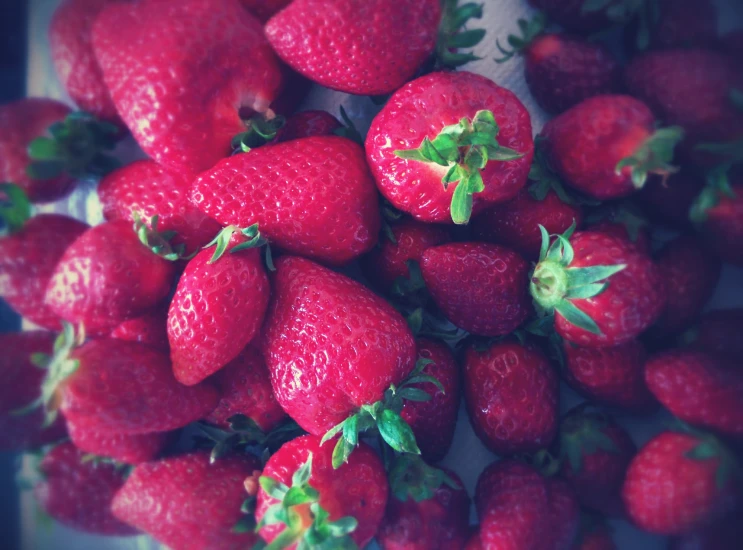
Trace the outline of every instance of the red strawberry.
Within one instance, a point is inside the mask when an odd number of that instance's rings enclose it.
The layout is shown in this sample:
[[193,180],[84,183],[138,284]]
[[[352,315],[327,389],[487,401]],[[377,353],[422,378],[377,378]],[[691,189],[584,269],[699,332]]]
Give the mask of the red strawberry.
[[263,22],[267,21],[272,16],[279,11],[285,8],[292,0],[240,0],[244,7]]
[[660,402],[677,417],[686,422],[736,436],[743,436],[743,373],[732,360],[693,350],[671,350],[654,356],[646,363],[645,376],[649,388]]
[[[330,542],[329,548],[348,548],[354,541],[361,549],[372,539],[383,518],[388,496],[387,480],[382,462],[370,447],[362,443],[345,464],[336,469],[331,465],[332,445],[322,445],[318,436],[304,436],[284,444],[267,462],[260,479],[261,489],[258,494],[256,513],[261,536],[268,544],[280,539],[285,545],[276,547],[295,549],[300,541]],[[291,505],[287,493],[289,488],[304,498]],[[285,511],[281,520],[275,515],[283,506]],[[291,522],[295,530],[290,532],[287,526]]]
[[726,179],[718,183],[713,180],[702,193],[693,207],[691,215],[692,219],[697,225],[706,244],[724,261],[743,267],[743,179],[739,179],[730,183]]
[[612,347],[634,339],[658,318],[666,302],[666,290],[660,272],[648,256],[639,251],[633,243],[607,235],[588,231],[571,234],[570,230],[548,247],[548,234],[543,230],[543,251],[532,276],[531,292],[536,304],[546,313],[554,312],[556,332],[568,341],[584,347]]
[[369,250],[376,241],[380,224],[377,194],[360,146],[348,139],[333,136],[300,139],[276,145],[262,147],[226,159],[198,177],[192,187],[191,200],[204,212],[223,224],[245,227],[258,223],[262,234],[273,244],[292,253],[305,255],[333,264],[343,264]]
[[580,516],[579,504],[574,491],[566,481],[556,478],[548,478],[546,482],[549,493],[548,537],[543,542],[541,547],[545,550],[571,550],[578,532]]
[[153,217],[157,215],[157,229],[162,232],[175,231],[176,235],[172,241],[174,245],[183,244],[187,252],[191,252],[204,246],[214,238],[221,228],[217,222],[208,217],[191,204],[188,195],[190,180],[179,174],[162,167],[150,160],[141,160],[130,164],[110,174],[102,180],[98,187],[98,193],[103,209],[104,217],[108,220],[126,220],[133,223],[137,214],[147,225],[153,224]]
[[496,245],[481,243],[452,243],[426,249],[421,258],[421,269],[424,281],[436,304],[448,319],[458,327],[474,334],[485,336],[498,336],[510,333],[525,321],[532,310],[528,299],[527,286],[529,266],[526,261],[510,249]]
[[237,0],[168,0],[159,2],[112,3],[101,12],[93,27],[92,37],[94,50],[117,110],[144,151],[157,162],[184,174],[193,174],[206,169],[230,153],[232,138],[246,129],[241,117],[265,111],[281,87],[281,72],[264,34],[260,22],[243,8]]
[[482,76],[467,72],[436,72],[411,81],[395,93],[374,120],[366,139],[367,158],[381,192],[394,206],[421,221],[466,224],[472,211],[476,213],[488,205],[512,198],[525,185],[533,155],[533,142],[529,113],[514,94]]
[[475,433],[489,449],[498,454],[508,454],[534,452],[549,445],[556,434],[558,409],[558,379],[547,358],[533,346],[512,342],[503,342],[490,345],[486,351],[479,351],[473,346],[466,350],[464,368],[464,385],[466,404]]
[[66,422],[70,438],[74,444],[80,451],[102,457],[106,457],[125,464],[136,464],[152,460],[158,456],[172,439],[172,434],[167,432],[156,432],[130,435],[118,434],[102,434],[83,427],[79,427],[73,422]]
[[656,402],[646,385],[644,378],[644,366],[646,358],[645,347],[637,340],[631,340],[617,346],[600,348],[583,348],[566,341],[563,348],[565,356],[565,378],[571,386],[589,399],[637,413],[647,413],[655,407]]
[[[391,93],[413,77],[417,70],[435,50],[441,13],[440,3],[435,0],[412,1],[408,0],[294,0],[288,7],[273,17],[266,25],[266,36],[279,56],[296,71],[322,86],[359,95],[381,95]],[[333,62],[329,63],[328,52],[332,52]]]
[[221,398],[215,410],[206,417],[206,421],[225,429],[229,428],[228,419],[237,414],[244,415],[250,419],[264,432],[269,432],[286,418],[286,414],[277,402],[271,387],[270,376],[264,361],[258,350],[250,346],[214,375],[212,380],[219,390]]
[[31,362],[36,354],[51,354],[53,346],[54,338],[53,334],[42,331],[0,334],[0,348],[4,351],[0,356],[0,375],[4,381],[0,388],[0,451],[15,451],[33,448],[62,439],[65,434],[64,421],[59,420],[47,428],[43,428],[44,420],[43,410],[38,409],[25,414],[15,413],[39,397],[39,389],[44,377],[43,372]]
[[254,236],[249,240],[240,233],[233,233],[234,228],[227,228],[217,239],[217,251],[203,250],[190,260],[179,281],[168,312],[167,328],[174,374],[180,383],[188,385],[197,384],[233,360],[255,336],[263,322],[270,295],[269,282],[258,249],[244,249],[257,243],[260,237]]
[[50,516],[64,525],[80,531],[112,536],[130,536],[138,534],[137,530],[118,520],[110,511],[111,503],[116,493],[125,482],[125,471],[112,464],[93,460],[85,462],[84,455],[70,442],[56,446],[44,456],[38,467],[42,478],[34,487],[34,495],[41,508]]
[[670,165],[674,147],[684,134],[679,128],[673,127],[656,130],[654,115],[644,103],[628,96],[620,95],[600,95],[584,100],[548,122],[542,130],[546,154],[552,166],[567,184],[599,200],[611,199],[628,195],[643,186],[649,173],[668,174],[676,169]]
[[241,509],[248,496],[243,485],[244,480],[260,468],[259,460],[249,455],[228,455],[210,464],[208,452],[198,451],[136,466],[114,499],[111,508],[116,517],[148,534],[161,543],[173,548],[203,548],[226,549],[249,548],[259,540],[251,529],[245,526],[248,518]]
[[276,138],[276,142],[284,142],[307,137],[333,135],[335,131],[342,127],[341,123],[332,115],[324,111],[314,110],[310,110],[297,113],[288,118],[285,124],[278,132]]
[[549,19],[556,22],[570,30],[585,33],[591,33],[607,27],[613,22],[607,13],[610,7],[621,4],[621,0],[611,0],[611,2],[602,2],[596,10],[590,5],[596,2],[589,4],[584,0],[528,0],[532,6],[546,13]]
[[638,201],[646,217],[655,222],[669,225],[674,228],[685,229],[689,226],[689,212],[694,201],[701,191],[703,183],[699,177],[686,167],[682,167],[679,172],[672,174],[666,179],[654,175],[648,178],[646,185],[634,196]]
[[630,518],[639,527],[652,533],[667,535],[682,534],[703,526],[720,517],[733,508],[739,495],[728,452],[714,440],[683,433],[663,432],[654,438],[642,448],[632,461],[627,472],[623,488],[623,499]]
[[87,230],[66,249],[53,272],[46,287],[45,303],[53,312],[63,319],[73,323],[82,323],[89,334],[106,333],[125,320],[137,317],[156,305],[168,295],[175,273],[175,264],[157,255],[142,243],[129,222],[118,220],[99,225]]
[[169,345],[167,333],[167,321],[168,305],[164,304],[146,313],[142,316],[125,321],[119,325],[110,333],[109,337],[124,340],[142,343],[163,351],[169,351]]
[[712,311],[703,315],[698,324],[682,336],[683,340],[693,348],[711,353],[724,355],[734,359],[739,359],[743,354],[743,341],[740,337],[743,332],[743,308],[728,309]]
[[52,58],[60,83],[80,109],[93,115],[98,118],[112,123],[120,127],[124,126],[118,114],[108,89],[103,80],[103,75],[94,54],[91,39],[92,26],[98,15],[111,0],[66,0],[54,11],[49,28],[49,39]]

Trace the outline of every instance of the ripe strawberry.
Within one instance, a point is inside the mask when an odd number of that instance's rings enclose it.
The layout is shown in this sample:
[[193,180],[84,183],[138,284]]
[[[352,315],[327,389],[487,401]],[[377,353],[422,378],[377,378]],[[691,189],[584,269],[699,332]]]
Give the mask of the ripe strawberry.
[[482,76],[467,72],[436,72],[417,79],[407,84],[394,94],[375,118],[366,139],[367,158],[380,191],[397,208],[424,222],[466,224],[473,210],[476,214],[488,205],[512,198],[525,185],[533,155],[533,142],[529,113],[514,94]]
[[283,126],[277,133],[275,142],[284,142],[307,137],[333,135],[336,131],[342,127],[341,123],[332,115],[324,111],[316,110],[310,110],[297,113],[288,118]]
[[106,457],[125,464],[136,464],[152,460],[157,457],[172,440],[172,434],[167,432],[156,432],[130,435],[118,434],[108,434],[96,432],[68,421],[67,426],[71,441],[80,451],[101,457]]
[[667,535],[682,534],[703,526],[720,517],[733,508],[739,495],[733,471],[732,458],[716,440],[685,433],[663,432],[655,437],[641,449],[630,464],[623,486],[623,499],[630,519],[639,527],[652,533]]
[[644,103],[628,96],[620,95],[600,95],[584,100],[548,122],[540,134],[544,139],[545,152],[551,165],[567,184],[598,200],[611,199],[629,195],[643,186],[649,173],[667,174],[676,170],[670,163],[673,157],[673,149],[684,135],[680,128],[672,127],[656,130],[653,114]]
[[743,374],[730,359],[719,357],[695,350],[672,350],[655,355],[646,362],[645,376],[649,389],[664,406],[680,419],[693,425],[705,427],[736,436],[743,435]]
[[712,311],[703,315],[698,324],[682,336],[683,341],[695,349],[715,354],[723,355],[733,359],[739,359],[743,354],[743,339],[739,338],[743,331],[743,308],[735,308]]
[[88,229],[67,248],[53,271],[46,288],[45,303],[56,315],[69,322],[84,324],[86,332],[90,334],[107,333],[123,321],[139,316],[156,305],[168,295],[175,273],[175,264],[157,255],[147,245],[143,244],[129,222],[117,219]]
[[125,321],[117,326],[108,337],[123,340],[137,342],[144,344],[163,351],[169,352],[169,345],[167,333],[167,323],[168,305],[164,304],[151,310],[140,317],[135,318]]
[[627,342],[635,338],[655,321],[661,313],[666,301],[666,290],[659,271],[648,256],[642,253],[630,242],[607,235],[588,231],[572,234],[572,228],[549,246],[549,235],[543,230],[542,254],[532,276],[531,292],[537,306],[548,315],[554,312],[555,328],[558,334],[568,341],[584,347],[611,347]]
[[487,447],[497,454],[508,454],[534,452],[549,445],[556,434],[558,409],[558,379],[547,358],[533,346],[512,342],[501,342],[490,345],[486,351],[479,351],[474,347],[468,347],[465,353],[464,374],[464,389],[467,408],[475,432]]
[[343,264],[369,250],[376,241],[380,224],[377,193],[365,162],[362,148],[350,140],[334,136],[299,139],[276,145],[262,147],[226,159],[198,177],[192,187],[191,200],[205,213],[225,225],[245,227],[258,223],[262,234],[273,244],[289,252],[305,255],[333,264]]
[[241,0],[241,2],[246,9],[258,18],[261,22],[265,22],[276,13],[286,7],[292,0]]
[[643,214],[651,221],[671,226],[676,229],[686,229],[690,226],[689,213],[692,205],[702,189],[703,183],[690,167],[683,167],[678,171],[665,179],[656,175],[650,176],[645,186],[634,196],[642,208]]
[[[260,536],[268,543],[274,543],[276,548],[294,549],[303,542],[313,541],[312,545],[324,542],[331,548],[349,548],[354,541],[361,549],[372,539],[383,518],[388,496],[387,480],[382,462],[370,447],[362,443],[345,464],[335,469],[332,464],[333,446],[322,444],[318,436],[303,436],[286,443],[267,461],[260,479],[261,489],[258,494],[256,512]],[[290,490],[303,498],[291,500]]]
[[708,185],[698,198],[691,211],[691,218],[696,224],[706,244],[724,261],[736,265],[743,266],[743,177],[731,182],[726,178],[719,180],[715,178]]
[[532,310],[528,299],[527,286],[529,266],[526,261],[510,249],[496,245],[481,243],[452,243],[429,248],[421,255],[421,270],[425,283],[434,301],[448,319],[458,327],[474,334],[485,336],[498,336],[510,333],[525,321]]
[[577,535],[580,521],[580,511],[578,501],[574,491],[568,483],[558,478],[547,478],[546,482],[549,493],[548,538],[542,541],[542,549],[547,550],[571,550]]
[[265,112],[281,87],[281,71],[264,35],[262,25],[235,0],[168,0],[159,2],[111,3],[101,12],[93,25],[92,38],[94,50],[117,110],[144,151],[158,163],[185,175],[205,170],[230,153],[232,138],[246,129],[242,118],[256,112]]
[[241,508],[247,498],[243,481],[261,467],[259,461],[250,455],[231,455],[223,457],[211,465],[208,452],[197,451],[137,465],[112,502],[111,509],[117,518],[148,534],[161,543],[173,548],[212,548],[216,549],[249,548],[259,539],[246,524],[247,517]]
[[124,483],[126,472],[115,465],[94,460],[85,461],[83,452],[78,450],[72,443],[67,442],[56,446],[45,455],[38,466],[42,478],[33,488],[35,498],[42,509],[50,516],[64,525],[80,531],[112,536],[130,536],[138,534],[137,530],[118,520],[110,511],[112,499]]
[[176,235],[172,241],[173,245],[183,244],[188,253],[201,248],[212,240],[221,228],[219,224],[192,205],[188,196],[188,191],[191,181],[184,176],[160,166],[151,160],[137,161],[111,173],[101,181],[98,187],[98,194],[103,210],[104,217],[108,220],[124,220],[134,223],[137,216],[148,225],[152,225],[154,216],[157,216],[157,229],[162,232],[174,231]]

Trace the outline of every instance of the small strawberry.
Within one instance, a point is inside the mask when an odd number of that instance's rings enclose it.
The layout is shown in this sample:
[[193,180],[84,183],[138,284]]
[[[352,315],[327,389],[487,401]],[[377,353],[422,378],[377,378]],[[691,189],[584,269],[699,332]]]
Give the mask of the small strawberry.
[[138,342],[169,353],[169,345],[167,333],[167,323],[168,305],[164,304],[153,309],[141,316],[125,321],[120,324],[110,333],[109,337],[117,339]]
[[502,342],[490,345],[485,351],[479,351],[474,347],[468,347],[465,353],[464,374],[464,389],[467,408],[475,432],[488,448],[498,454],[508,454],[534,452],[549,445],[556,434],[558,409],[558,378],[546,357],[532,345],[513,342]]
[[407,84],[394,94],[375,118],[366,139],[367,158],[380,191],[397,209],[410,214],[420,221],[465,224],[472,213],[480,211],[486,206],[512,198],[525,185],[533,155],[533,142],[529,113],[513,93],[482,76],[467,72],[436,72],[417,79]]
[[250,526],[251,517],[244,512],[247,498],[243,482],[260,469],[260,461],[249,455],[228,455],[211,464],[207,451],[198,451],[137,465],[112,502],[111,509],[117,518],[151,536],[159,542],[173,548],[203,548],[226,549],[249,548],[259,540]]
[[510,333],[525,321],[532,311],[528,298],[527,287],[529,266],[525,260],[508,248],[484,243],[450,243],[427,249],[421,257],[421,270],[425,283],[434,301],[448,319],[458,327],[474,334],[485,336],[498,336]]
[[580,508],[574,491],[568,483],[558,478],[547,478],[546,482],[549,493],[548,537],[543,542],[541,549],[546,550],[571,550],[577,535],[580,521]]
[[698,197],[691,211],[691,219],[697,226],[705,243],[724,261],[736,265],[743,266],[743,178],[738,177],[731,182],[727,174],[717,169],[711,173],[706,187]]
[[259,148],[225,159],[198,177],[192,187],[191,200],[205,213],[225,225],[247,227],[257,223],[262,233],[271,243],[288,252],[305,255],[333,264],[344,264],[367,251],[376,243],[380,225],[377,193],[365,162],[363,149],[351,140],[334,136],[304,138]]
[[172,440],[172,433],[166,432],[156,432],[130,435],[118,434],[102,434],[77,425],[76,423],[67,421],[67,426],[71,441],[82,452],[111,459],[124,464],[137,464],[155,459]]
[[268,19],[278,12],[286,7],[292,0],[241,0],[241,2],[245,8],[259,19],[260,21],[265,23]]
[[354,543],[362,549],[375,534],[384,516],[388,495],[388,485],[382,462],[370,447],[362,443],[343,465],[336,469],[332,464],[333,446],[323,445],[318,436],[304,436],[284,444],[266,463],[260,481],[256,510],[256,518],[261,537],[275,548],[295,549],[323,544],[329,548],[350,548]]
[[652,357],[646,362],[645,375],[648,387],[662,404],[676,416],[685,422],[736,436],[743,435],[743,374],[734,361],[724,357],[719,357],[695,350],[671,350]]
[[691,167],[684,166],[677,172],[666,178],[655,175],[651,175],[645,185],[638,193],[634,195],[642,209],[644,215],[650,220],[657,223],[668,225],[676,229],[686,229],[690,226],[689,213],[693,203],[699,194],[703,186],[703,181],[693,171]]
[[739,495],[733,458],[715,439],[686,433],[663,432],[655,437],[642,448],[632,461],[627,472],[623,487],[623,499],[630,519],[639,527],[652,533],[667,535],[676,535],[686,533],[709,523],[734,507]]
[[333,135],[338,129],[342,128],[341,123],[332,115],[324,111],[313,110],[296,113],[288,118],[280,130],[278,130],[275,140],[277,142],[284,142],[308,137]]
[[743,332],[743,308],[728,309],[711,311],[703,315],[697,324],[681,336],[683,342],[693,348],[714,354],[723,355],[736,360],[743,356],[743,341],[740,337]]

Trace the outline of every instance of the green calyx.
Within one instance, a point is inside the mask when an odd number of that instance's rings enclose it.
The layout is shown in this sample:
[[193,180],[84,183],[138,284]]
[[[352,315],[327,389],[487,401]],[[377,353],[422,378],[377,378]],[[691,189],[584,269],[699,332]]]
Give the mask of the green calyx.
[[391,490],[396,499],[404,502],[410,499],[419,502],[432,499],[439,488],[444,484],[456,490],[461,490],[460,485],[442,470],[429,465],[416,455],[404,454],[395,456],[388,475]]
[[141,243],[148,248],[155,254],[169,261],[187,260],[195,256],[196,252],[186,256],[185,244],[179,244],[174,246],[170,243],[178,234],[174,231],[158,231],[159,216],[155,215],[151,217],[149,227],[138,212],[133,212],[134,224],[134,229]]
[[734,200],[737,196],[730,183],[728,174],[731,164],[724,164],[711,169],[708,173],[706,179],[706,185],[695,200],[690,209],[690,220],[696,224],[703,224],[707,219],[709,210],[719,205],[720,201],[726,197]]
[[455,224],[467,224],[472,213],[473,194],[484,191],[484,184],[481,173],[489,161],[508,161],[520,158],[522,154],[499,145],[496,139],[499,132],[499,127],[491,111],[482,110],[477,112],[472,120],[463,117],[459,123],[445,127],[432,141],[426,137],[417,149],[403,150],[396,150],[395,155],[403,159],[436,164],[448,169],[442,180],[445,191],[451,183],[459,182],[452,195],[451,206],[451,217]]
[[520,35],[509,35],[507,39],[510,49],[505,48],[500,44],[499,40],[496,40],[496,45],[503,57],[494,59],[495,62],[500,64],[509,60],[515,55],[524,51],[533,41],[538,36],[543,33],[548,23],[547,17],[543,12],[539,12],[531,19],[519,19],[517,23],[520,31]]
[[715,476],[716,486],[720,491],[731,483],[740,483],[743,478],[743,468],[733,452],[716,437],[711,434],[691,427],[679,421],[674,428],[679,432],[688,434],[698,439],[698,444],[683,455],[687,458],[700,462],[717,461]]
[[531,277],[530,291],[539,312],[544,316],[552,314],[556,311],[570,323],[594,334],[601,334],[600,330],[593,319],[575,305],[572,300],[592,298],[604,292],[609,286],[607,279],[626,268],[625,264],[610,266],[570,267],[574,257],[574,252],[569,240],[575,230],[575,223],[562,235],[554,235],[555,241],[550,245],[551,237],[543,226],[539,226],[542,236],[542,243],[539,260]]
[[678,171],[678,167],[672,165],[675,147],[684,138],[684,130],[678,126],[671,127],[658,129],[648,138],[644,141],[634,154],[619,161],[615,169],[616,174],[620,175],[624,168],[630,168],[630,174],[632,182],[635,188],[639,189],[643,187],[649,174],[658,174],[665,178]]
[[119,167],[120,163],[114,158],[106,154],[114,149],[121,132],[115,125],[97,120],[92,115],[82,112],[75,112],[67,116],[63,121],[52,124],[48,130],[51,137],[38,137],[28,145],[28,155],[32,162],[27,167],[26,172],[31,179],[44,180],[51,179],[64,174],[76,179],[91,178],[99,178]]
[[10,233],[16,232],[22,228],[31,216],[31,204],[27,196],[23,190],[15,184],[7,183],[0,183],[0,220],[3,224],[5,232]]
[[340,113],[343,124],[344,125],[334,131],[334,135],[350,139],[363,147],[364,145],[364,139],[347,113],[344,107],[340,105]]
[[600,222],[607,221],[614,223],[624,225],[628,236],[632,242],[637,242],[642,231],[650,226],[649,221],[640,213],[635,205],[627,200],[619,203],[605,203],[592,210],[583,220],[589,227]]
[[467,25],[471,19],[481,19],[483,11],[483,4],[468,3],[458,6],[458,0],[441,0],[442,11],[443,15],[439,28],[435,53],[434,70],[454,69],[481,58],[470,52],[462,52],[458,50],[472,48],[479,44],[486,34],[485,29],[466,29]]
[[245,131],[238,134],[232,139],[231,146],[234,154],[248,152],[253,149],[264,145],[274,140],[280,130],[286,122],[285,117],[269,112],[268,114],[258,113],[248,119],[243,121],[246,127]]
[[559,435],[560,453],[560,462],[569,464],[574,473],[579,473],[582,468],[583,457],[592,455],[600,451],[616,454],[620,452],[613,440],[603,432],[609,424],[608,418],[599,412],[585,412],[585,405],[580,405],[568,413],[561,423]]
[[[271,525],[282,524],[286,527],[271,543],[264,547],[268,550],[280,550],[296,544],[297,550],[323,549],[357,549],[356,545],[349,535],[357,528],[358,522],[354,517],[348,516],[330,522],[328,512],[319,504],[320,494],[310,483],[313,456],[311,452],[307,460],[293,475],[291,488],[267,476],[261,476],[258,480],[263,491],[279,502],[269,507],[264,516],[258,524],[256,530]],[[307,514],[311,522],[307,526]]]
[[261,234],[257,223],[245,228],[240,228],[231,225],[224,228],[219,232],[215,238],[203,247],[204,249],[216,246],[213,256],[209,261],[210,264],[214,263],[222,257],[227,250],[232,237],[236,233],[241,234],[246,240],[233,246],[229,249],[229,253],[235,253],[245,249],[254,248],[265,246],[265,261],[267,268],[271,271],[275,271],[270,247],[268,242]]

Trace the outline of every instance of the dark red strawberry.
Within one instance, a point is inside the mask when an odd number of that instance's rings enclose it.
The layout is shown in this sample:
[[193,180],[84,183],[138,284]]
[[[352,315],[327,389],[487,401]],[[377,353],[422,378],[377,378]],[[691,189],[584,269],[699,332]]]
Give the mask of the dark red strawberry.
[[471,333],[484,336],[498,336],[510,333],[525,321],[532,311],[527,292],[529,266],[525,260],[508,248],[484,243],[450,243],[427,249],[421,257],[421,271],[427,287],[436,304],[453,324]]
[[691,218],[696,224],[706,245],[716,252],[723,261],[736,265],[743,266],[743,177],[731,181],[726,177],[718,178],[714,177],[699,196],[691,211]]
[[[318,436],[304,436],[284,444],[267,462],[260,479],[261,489],[258,494],[256,514],[261,537],[269,543],[279,540],[284,544],[274,546],[293,550],[302,542],[312,541],[316,544],[324,542],[331,548],[348,548],[353,542],[362,549],[375,534],[384,516],[388,495],[387,479],[382,462],[370,447],[362,442],[347,462],[336,469],[332,464],[333,445],[322,445]],[[304,498],[290,501],[289,490]],[[287,525],[294,526],[291,532]],[[279,511],[285,512],[277,517]]]
[[152,460],[157,457],[172,440],[172,433],[166,432],[156,432],[130,435],[118,434],[103,434],[78,426],[73,422],[68,421],[67,426],[71,441],[80,451],[101,457],[106,457],[125,464],[136,464]]
[[707,428],[736,436],[743,436],[743,371],[736,367],[735,361],[725,357],[719,357],[696,350],[671,350],[657,355],[649,359],[645,368],[645,376],[649,388],[660,402],[677,417],[690,424]]
[[680,170],[666,178],[654,175],[650,176],[645,186],[634,196],[642,208],[644,215],[653,222],[665,224],[678,229],[686,229],[690,226],[689,213],[693,203],[699,194],[703,186],[703,181],[693,171],[690,167],[683,166]]
[[265,112],[281,88],[281,72],[277,61],[264,35],[262,24],[235,0],[180,0],[160,2],[126,3],[113,2],[102,11],[93,26],[92,39],[95,53],[117,110],[144,151],[158,163],[184,174],[193,174],[209,168],[231,152],[231,139],[246,129],[243,120],[255,112]]
[[33,493],[40,507],[50,516],[64,525],[80,531],[112,536],[130,536],[139,534],[137,530],[118,520],[110,511],[111,503],[116,493],[124,484],[126,471],[113,464],[92,460],[84,461],[84,453],[68,442],[56,446],[44,456],[39,465],[40,481],[34,486]]
[[704,526],[733,508],[739,495],[732,457],[714,438],[705,438],[691,434],[664,432],[654,438],[641,449],[630,464],[623,486],[623,499],[630,519],[639,527],[652,533],[667,535],[683,534]]
[[277,142],[284,142],[307,137],[333,135],[335,131],[342,127],[341,123],[332,115],[324,111],[316,110],[310,110],[297,113],[289,117],[284,125],[277,133],[275,140]]
[[167,331],[167,324],[168,304],[163,304],[148,312],[142,316],[125,321],[119,325],[110,333],[109,337],[129,341],[138,342],[168,352],[169,346]]
[[263,22],[267,21],[270,17],[287,6],[292,0],[240,0],[244,7]]
[[625,28],[630,48],[647,49],[645,48],[662,49],[681,47],[711,46],[717,41],[718,15],[715,3],[711,0],[697,0],[693,2],[680,2],[676,0],[658,0],[654,5],[648,5],[650,17],[638,17]]
[[578,533],[580,518],[579,504],[574,491],[566,481],[558,478],[547,478],[546,482],[549,494],[548,536],[543,540],[541,548],[545,550],[571,550]]
[[198,451],[137,465],[112,502],[111,509],[117,518],[148,534],[161,543],[173,548],[206,548],[223,549],[250,548],[259,538],[248,525],[250,517],[241,509],[248,497],[242,482],[261,468],[259,461],[250,455],[228,455],[211,464],[208,451]]
[[487,447],[497,454],[508,454],[534,452],[549,445],[555,436],[557,429],[558,401],[558,378],[546,357],[533,346],[507,341],[490,345],[485,351],[479,351],[473,346],[466,350],[464,368],[464,388],[467,407],[475,432]]
[[743,308],[735,308],[712,311],[703,315],[698,324],[681,337],[684,343],[692,347],[709,353],[720,354],[736,360],[743,356],[743,341],[740,337],[743,332]]
[[335,135],[294,140],[286,143],[261,147],[226,159],[198,177],[192,187],[191,200],[205,213],[225,225],[245,227],[258,223],[262,234],[273,244],[289,252],[305,255],[333,264],[343,264],[369,250],[377,240],[380,224],[377,193],[365,162],[363,148],[350,140]]

